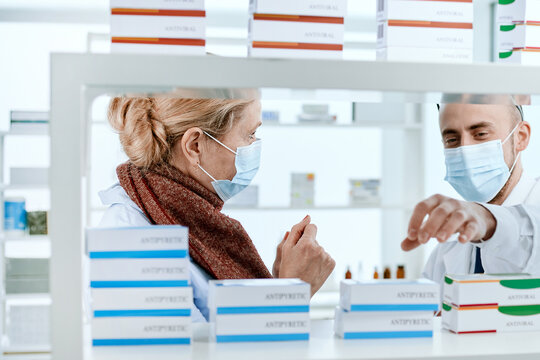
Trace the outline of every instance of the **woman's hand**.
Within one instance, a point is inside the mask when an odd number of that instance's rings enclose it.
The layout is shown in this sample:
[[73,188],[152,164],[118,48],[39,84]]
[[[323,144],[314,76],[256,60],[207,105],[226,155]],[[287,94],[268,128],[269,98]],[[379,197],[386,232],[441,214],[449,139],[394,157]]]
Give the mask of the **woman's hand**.
[[[332,272],[335,266],[335,262],[332,258],[316,241],[317,228],[314,224],[310,224],[311,218],[307,216],[301,222],[293,227],[290,232],[279,245],[276,258],[273,269],[274,275],[278,275],[281,278],[299,278],[311,284],[311,295],[313,296],[321,287]],[[276,263],[279,257],[279,267]]]

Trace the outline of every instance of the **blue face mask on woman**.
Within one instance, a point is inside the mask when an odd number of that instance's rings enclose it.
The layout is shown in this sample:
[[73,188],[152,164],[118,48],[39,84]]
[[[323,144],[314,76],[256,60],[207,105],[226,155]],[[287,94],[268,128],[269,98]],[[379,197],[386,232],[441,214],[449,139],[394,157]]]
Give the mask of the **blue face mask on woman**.
[[236,151],[233,150],[206,132],[204,132],[206,135],[231,152],[235,155],[235,161],[236,173],[232,180],[217,180],[211,175],[199,164],[199,168],[213,180],[212,184],[219,197],[225,202],[246,188],[251,182],[255,176],[260,166],[260,160],[262,140],[258,139],[249,146],[238,147]]
[[508,180],[519,158],[518,154],[510,170],[504,159],[503,145],[510,137],[520,125],[520,122],[511,132],[504,141],[498,140],[490,141],[479,144],[459,147],[444,150],[445,154],[447,174],[445,180],[450,183],[457,192],[467,201],[484,202],[491,201],[500,191]]

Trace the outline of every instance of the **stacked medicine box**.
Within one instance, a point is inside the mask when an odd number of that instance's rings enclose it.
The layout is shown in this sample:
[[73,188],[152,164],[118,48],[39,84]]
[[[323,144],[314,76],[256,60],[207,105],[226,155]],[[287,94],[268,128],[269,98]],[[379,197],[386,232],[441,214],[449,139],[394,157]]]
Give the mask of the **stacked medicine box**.
[[343,53],[344,33],[344,19],[346,15],[347,0],[250,0],[250,9],[248,55],[254,57],[301,58],[341,58]]
[[439,285],[426,279],[421,279],[416,281],[398,280],[361,281],[347,280],[342,281],[340,285],[340,306],[336,308],[335,325],[335,333],[345,339],[403,338],[432,337],[433,333],[433,316],[438,309],[440,300]]
[[110,0],[111,16],[110,24],[111,42],[111,52],[120,53],[182,54],[189,55],[204,55],[206,40],[206,16],[204,0],[181,0],[177,1],[161,0]]
[[445,276],[442,316],[443,327],[455,333],[461,334],[468,333],[484,333],[516,331],[540,331],[540,277],[526,274],[519,275],[499,275],[477,274],[475,275],[449,275]]
[[90,276],[92,342],[94,346],[119,345],[148,345],[189,344],[191,340],[191,310],[193,302],[192,289],[189,285],[190,274],[188,252],[188,229],[181,226],[150,226],[135,228],[100,228],[87,230],[87,249],[90,265]]
[[450,62],[469,63],[473,61],[473,0],[377,0],[377,59],[393,61],[438,62]]
[[540,65],[540,0],[499,0],[497,6],[497,31],[498,29],[497,43],[498,61],[504,63],[509,63],[531,65]]
[[310,324],[309,312],[310,292],[310,285],[298,279],[252,279],[250,280],[228,280],[210,281],[209,288],[209,304],[212,335],[216,342],[242,342],[275,341],[309,340]]

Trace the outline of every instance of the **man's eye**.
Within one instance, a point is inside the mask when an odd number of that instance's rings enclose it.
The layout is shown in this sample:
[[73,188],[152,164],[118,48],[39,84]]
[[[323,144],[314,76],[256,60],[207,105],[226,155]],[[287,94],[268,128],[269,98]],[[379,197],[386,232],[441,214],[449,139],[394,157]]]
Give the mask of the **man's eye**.
[[457,140],[456,138],[447,138],[445,141],[446,144],[455,144]]
[[484,137],[488,135],[488,133],[486,132],[481,132],[476,135],[479,137]]

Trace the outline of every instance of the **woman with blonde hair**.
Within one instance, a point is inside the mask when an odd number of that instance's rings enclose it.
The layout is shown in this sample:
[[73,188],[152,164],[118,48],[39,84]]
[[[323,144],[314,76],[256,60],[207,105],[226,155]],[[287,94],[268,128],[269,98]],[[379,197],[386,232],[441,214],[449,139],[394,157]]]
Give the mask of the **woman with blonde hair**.
[[208,320],[207,293],[209,279],[282,278],[300,278],[311,284],[312,295],[322,286],[334,268],[335,262],[316,241],[317,229],[308,216],[292,228],[278,246],[272,272],[267,269],[249,236],[240,223],[221,212],[224,202],[248,186],[259,168],[261,141],[254,136],[260,124],[260,102],[255,99],[200,99],[164,97],[116,97],[111,100],[108,114],[109,122],[119,135],[121,144],[129,160],[117,168],[118,183],[99,193],[103,203],[109,206],[99,226],[106,227],[180,224],[189,228],[189,249],[191,260],[191,281],[194,293],[193,320],[198,321]]

